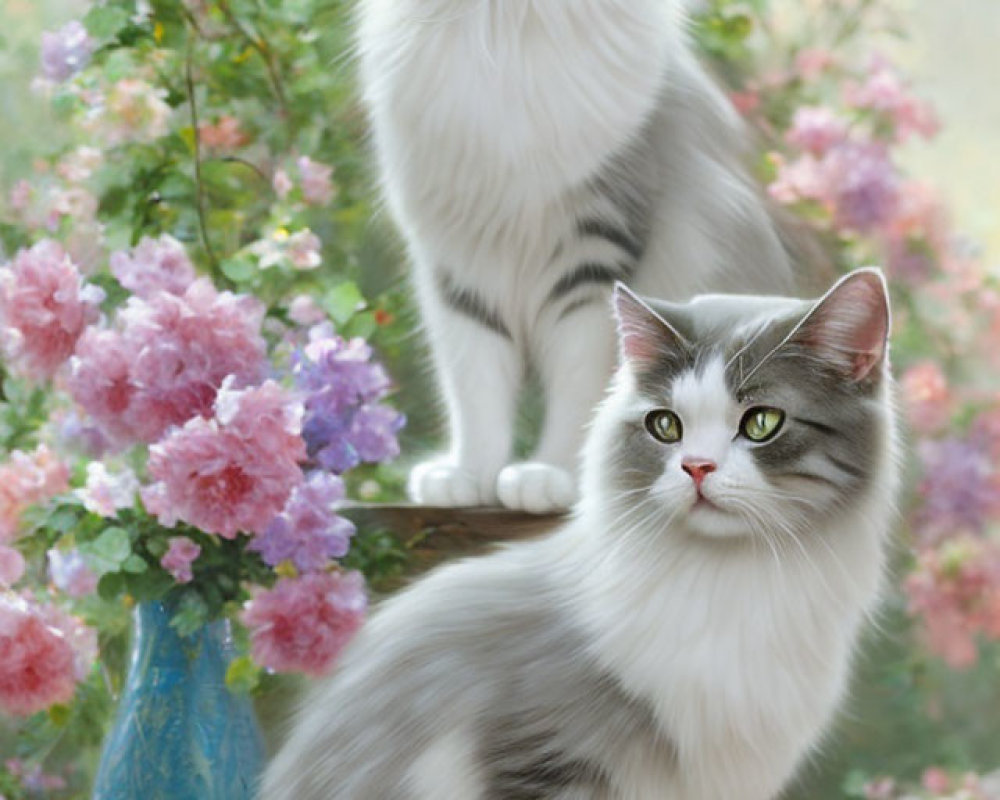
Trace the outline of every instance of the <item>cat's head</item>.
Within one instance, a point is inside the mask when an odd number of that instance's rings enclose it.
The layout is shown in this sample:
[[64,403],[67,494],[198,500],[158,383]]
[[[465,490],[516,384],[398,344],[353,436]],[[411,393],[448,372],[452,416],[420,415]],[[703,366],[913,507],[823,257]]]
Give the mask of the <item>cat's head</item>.
[[891,425],[887,339],[890,323],[887,290],[880,271],[865,268],[848,274],[818,300],[707,294],[683,305],[643,299],[619,284],[614,295],[621,365],[609,397],[599,413],[586,450],[584,492],[622,521],[670,522],[671,528],[717,539],[763,535],[796,537],[862,501],[879,482],[889,480]]

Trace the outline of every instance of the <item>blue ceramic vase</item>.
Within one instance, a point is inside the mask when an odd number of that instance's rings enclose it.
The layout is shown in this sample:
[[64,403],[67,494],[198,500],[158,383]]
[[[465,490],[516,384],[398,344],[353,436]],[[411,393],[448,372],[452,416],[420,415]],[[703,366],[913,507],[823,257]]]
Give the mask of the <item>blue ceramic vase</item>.
[[93,800],[252,800],[264,760],[263,742],[249,695],[231,693],[225,684],[225,673],[233,654],[231,630],[227,620],[211,623],[189,637],[181,637],[168,625],[172,614],[170,606],[162,602],[140,604],[135,611],[131,661],[126,684],[112,730],[106,739],[94,788]]

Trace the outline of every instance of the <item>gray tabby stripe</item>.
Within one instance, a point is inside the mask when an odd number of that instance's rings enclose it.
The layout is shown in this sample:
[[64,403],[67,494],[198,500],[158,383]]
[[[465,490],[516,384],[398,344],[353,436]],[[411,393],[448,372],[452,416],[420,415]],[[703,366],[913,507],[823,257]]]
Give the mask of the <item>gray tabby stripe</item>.
[[558,319],[560,321],[576,311],[587,306],[595,304],[599,304],[603,306],[607,304],[607,298],[600,296],[584,296],[568,303],[559,314]]
[[804,418],[796,416],[791,419],[796,422],[803,425],[830,436],[837,435],[837,430],[831,426],[815,420]]
[[438,276],[438,286],[445,304],[453,310],[477,322],[484,327],[512,341],[512,334],[498,311],[492,308],[475,291],[458,286],[447,272],[441,271]]
[[862,479],[866,477],[865,471],[829,453],[824,454],[830,463],[847,475],[856,479]]
[[546,298],[546,303],[552,303],[565,296],[579,287],[590,284],[611,284],[618,280],[622,280],[628,277],[628,269],[621,265],[614,267],[594,262],[585,262],[566,274],[556,282]]
[[636,262],[640,259],[643,250],[641,244],[629,233],[621,228],[597,218],[589,218],[579,221],[577,228],[578,234],[582,237],[596,237],[607,241],[615,245],[624,251]]

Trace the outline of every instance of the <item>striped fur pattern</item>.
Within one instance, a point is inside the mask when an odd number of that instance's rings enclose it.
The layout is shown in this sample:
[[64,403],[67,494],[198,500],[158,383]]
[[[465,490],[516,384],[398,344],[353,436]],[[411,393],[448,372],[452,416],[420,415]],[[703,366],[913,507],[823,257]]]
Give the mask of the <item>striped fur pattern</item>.
[[[623,361],[584,446],[583,495],[570,522],[548,537],[441,568],[382,605],[350,645],[336,674],[306,701],[289,741],[266,772],[263,800],[768,800],[779,795],[806,754],[815,749],[843,694],[858,628],[877,600],[897,479],[886,342],[889,312],[879,275],[867,270],[848,277],[817,303],[784,298],[701,297],[684,305],[640,301],[621,287],[616,294]],[[740,434],[740,419],[753,404],[781,405],[787,422],[768,442],[757,443]],[[643,423],[651,409],[673,408],[684,426],[681,440],[664,444]],[[687,457],[712,458],[717,468],[698,485],[682,468]]]
[[[416,501],[440,505],[502,504],[539,513],[566,506],[576,494],[578,458],[584,428],[615,365],[607,303],[615,280],[645,293],[682,300],[702,291],[787,292],[793,288],[791,264],[762,201],[741,165],[746,136],[725,97],[695,60],[685,39],[682,0],[362,0],[359,6],[360,72],[386,199],[408,242],[420,306],[448,413],[450,450],[412,470],[410,489]],[[545,394],[545,422],[530,463],[511,463],[516,405],[527,372],[538,374]]]

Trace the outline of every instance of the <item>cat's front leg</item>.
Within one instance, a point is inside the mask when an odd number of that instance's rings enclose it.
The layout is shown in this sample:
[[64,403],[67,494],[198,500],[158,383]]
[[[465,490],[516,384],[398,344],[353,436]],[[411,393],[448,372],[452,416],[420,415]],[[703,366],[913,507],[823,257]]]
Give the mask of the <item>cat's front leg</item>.
[[489,505],[497,503],[496,481],[499,471],[509,461],[512,444],[516,402],[523,372],[522,359],[515,345],[511,322],[484,292],[447,269],[438,267],[433,270],[418,269],[418,292],[431,343],[431,349],[448,414],[450,445],[445,454],[416,465],[409,475],[409,492],[412,499],[420,504],[454,507]]
[[597,283],[583,281],[561,296],[550,294],[534,335],[534,358],[540,372],[545,392],[545,417],[540,439],[531,462],[510,464],[498,476],[499,500],[507,507],[541,513],[566,509],[575,501],[579,455],[586,428],[595,407],[604,392],[615,363],[615,338],[608,295],[609,282]]

